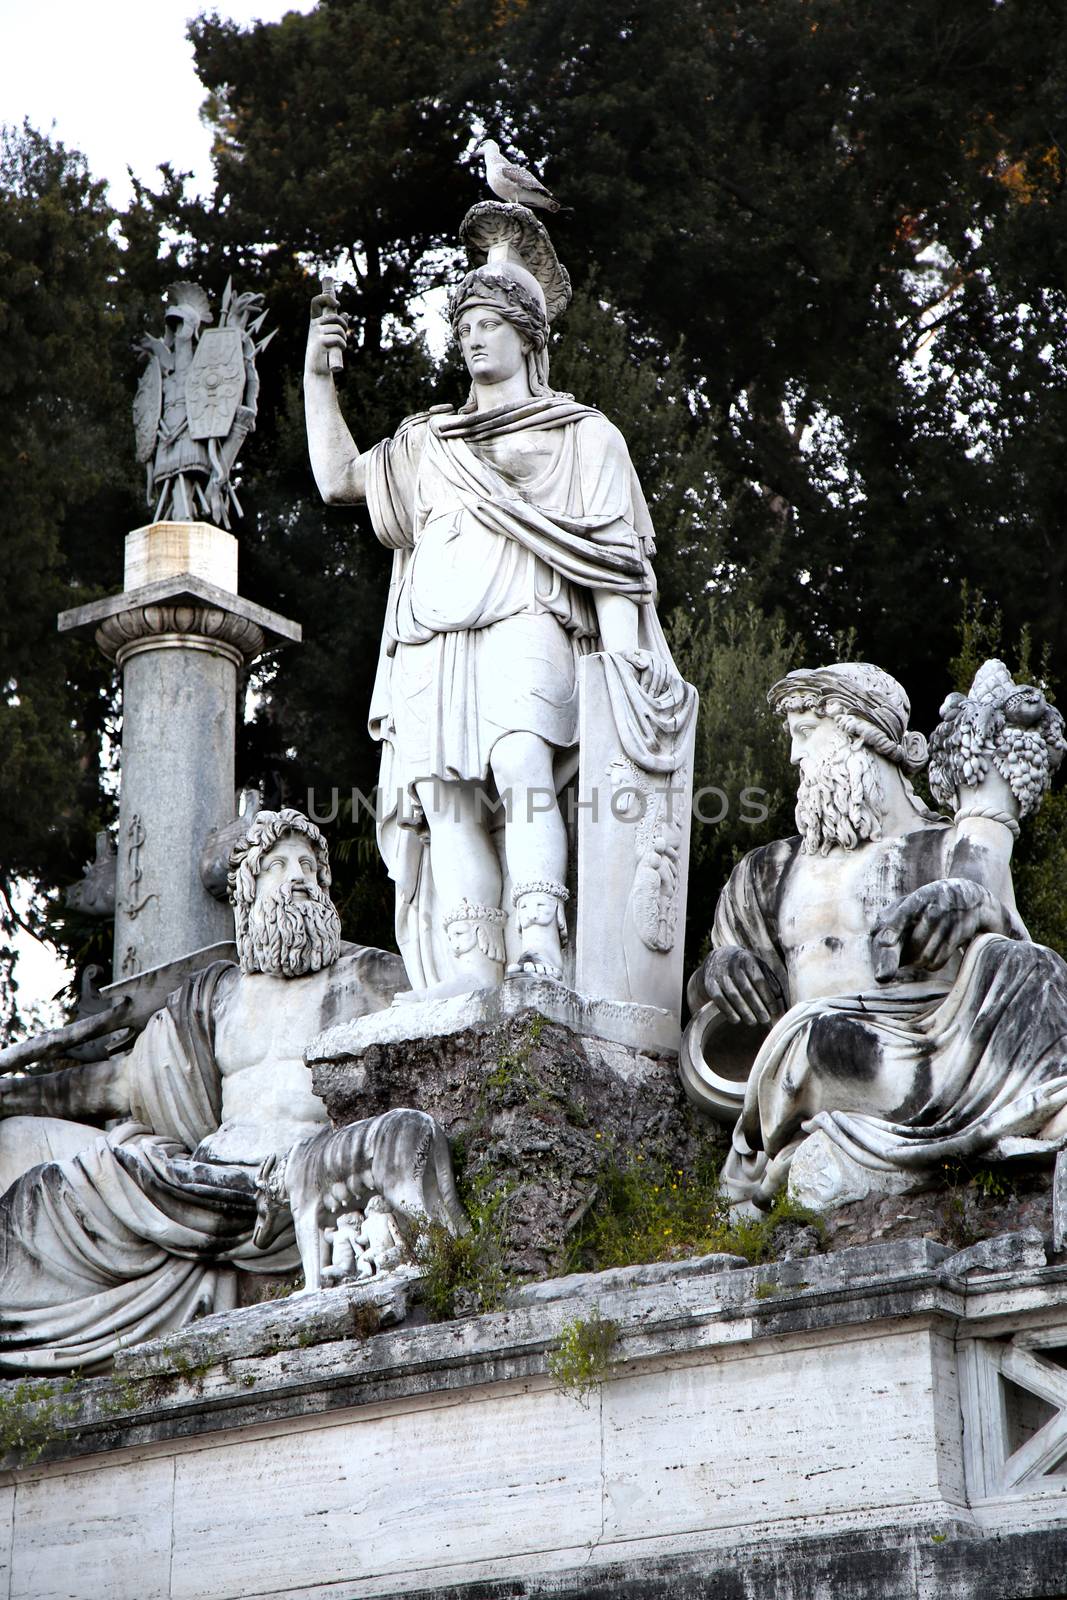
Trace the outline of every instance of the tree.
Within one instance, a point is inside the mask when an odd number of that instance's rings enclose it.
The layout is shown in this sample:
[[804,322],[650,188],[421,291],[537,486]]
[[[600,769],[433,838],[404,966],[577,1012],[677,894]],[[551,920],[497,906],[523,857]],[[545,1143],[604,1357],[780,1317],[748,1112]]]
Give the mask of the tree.
[[91,598],[121,574],[122,534],[131,524],[129,476],[116,440],[116,416],[128,406],[120,376],[123,321],[115,306],[121,254],[109,232],[114,216],[81,157],[26,126],[0,134],[0,389],[6,420],[0,435],[0,536],[6,554],[0,574],[0,738],[5,824],[0,880],[0,964],[9,980],[0,984],[0,1036],[17,1023],[9,941],[17,919],[13,903],[16,880],[34,886],[28,921],[39,930],[60,884],[76,879],[82,862],[92,856],[92,834],[109,813],[101,788],[102,734],[114,712],[111,673],[94,646],[56,634],[56,612]]
[[601,293],[668,349],[684,334],[684,370],[694,398],[717,418],[724,561],[745,596],[786,614],[818,648],[853,624],[863,651],[915,686],[922,720],[936,714],[934,682],[951,650],[960,580],[997,592],[1011,628],[1029,618],[1058,654],[1067,647],[1059,526],[1065,385],[1060,365],[1065,313],[1061,128],[1067,49],[1054,7],[1020,0],[951,0],[934,8],[911,0],[889,8],[837,0],[696,0],[666,8],[648,0],[550,0],[512,12],[497,89],[521,155],[547,154],[543,175],[576,208],[565,237],[572,267],[597,263]]

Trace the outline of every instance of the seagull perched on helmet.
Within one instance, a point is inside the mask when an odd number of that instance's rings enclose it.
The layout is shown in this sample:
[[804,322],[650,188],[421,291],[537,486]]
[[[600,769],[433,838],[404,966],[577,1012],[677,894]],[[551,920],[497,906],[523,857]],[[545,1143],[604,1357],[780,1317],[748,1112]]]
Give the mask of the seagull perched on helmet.
[[503,157],[496,141],[489,139],[483,141],[486,180],[491,191],[503,201],[556,212],[561,209],[560,204],[534,174],[524,168],[509,162]]

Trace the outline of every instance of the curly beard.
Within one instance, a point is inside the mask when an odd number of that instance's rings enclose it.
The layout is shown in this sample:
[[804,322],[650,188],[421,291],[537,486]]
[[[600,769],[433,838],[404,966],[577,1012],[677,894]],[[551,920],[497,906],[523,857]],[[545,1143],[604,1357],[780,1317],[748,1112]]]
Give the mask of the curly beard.
[[237,940],[240,965],[244,972],[262,972],[273,976],[300,977],[333,964],[340,952],[341,932],[339,916],[327,892],[319,886],[304,887],[299,895],[294,895],[294,888],[301,887],[288,882],[256,901],[249,909],[244,928],[238,930]]
[[878,757],[860,743],[854,744],[816,763],[803,763],[795,815],[804,853],[826,856],[835,845],[851,851],[864,841],[879,839],[885,814],[885,798],[878,769]]

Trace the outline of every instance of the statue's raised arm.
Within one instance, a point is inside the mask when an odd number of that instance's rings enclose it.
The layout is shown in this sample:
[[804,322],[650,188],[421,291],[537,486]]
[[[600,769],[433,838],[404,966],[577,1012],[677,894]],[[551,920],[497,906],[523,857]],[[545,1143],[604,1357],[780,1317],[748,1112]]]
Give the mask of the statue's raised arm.
[[341,369],[348,338],[347,320],[340,312],[331,280],[325,279],[322,293],[312,301],[304,371],[305,416],[312,471],[320,493],[327,504],[356,504],[366,499],[365,458],[361,455],[341,412],[336,391],[335,376]]

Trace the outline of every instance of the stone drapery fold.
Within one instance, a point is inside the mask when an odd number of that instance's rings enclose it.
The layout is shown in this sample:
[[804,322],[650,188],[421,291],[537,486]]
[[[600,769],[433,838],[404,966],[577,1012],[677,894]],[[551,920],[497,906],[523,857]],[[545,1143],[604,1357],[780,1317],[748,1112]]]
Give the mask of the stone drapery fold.
[[[1067,1104],[1067,966],[1056,953],[1025,940],[984,933],[972,941],[954,974],[931,973],[929,983],[891,985],[863,993],[822,997],[797,1003],[771,1028],[753,1061],[742,1111],[723,1172],[723,1189],[732,1199],[768,1204],[781,1186],[793,1155],[805,1137],[818,1129],[858,1164],[876,1170],[917,1169],[980,1152],[992,1160],[1052,1153],[1067,1141],[1061,1115]],[[754,852],[740,864],[720,898],[713,933],[714,948],[741,947],[760,955],[789,996],[787,962],[778,937],[776,904],[801,842],[795,837]]]
[[[669,772],[695,707],[695,693],[681,684],[655,613],[654,536],[648,509],[621,434],[602,414],[565,396],[553,396],[487,413],[436,410],[408,420],[367,456],[367,499],[375,535],[394,554],[386,619],[370,715],[370,731],[382,744],[378,844],[397,889],[396,935],[413,985],[425,987],[449,971],[433,889],[432,863],[414,787],[421,780],[486,782],[494,742],[508,731],[534,732],[556,750],[557,790],[571,777],[576,767],[578,659],[599,646],[595,594],[625,595],[638,606],[640,648],[648,659],[641,669],[621,665],[612,677],[612,696],[625,752],[653,772]],[[528,464],[507,472],[493,456],[497,442],[520,434],[532,444]],[[501,691],[500,659],[510,664],[511,702]]]
[[230,1309],[236,1300],[235,1264],[247,1271],[283,1272],[298,1264],[290,1228],[267,1253],[250,1244],[255,1217],[255,1168],[196,1161],[195,1145],[220,1125],[222,1080],[214,1060],[212,1010],[219,986],[235,980],[237,968],[218,962],[190,979],[149,1022],[130,1053],[131,1119],[105,1133],[86,1126],[86,1146],[71,1158],[31,1167],[0,1199],[0,1368],[63,1372],[100,1369],[122,1348],[181,1325],[198,1312]]

